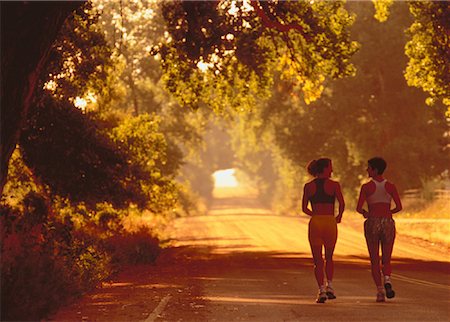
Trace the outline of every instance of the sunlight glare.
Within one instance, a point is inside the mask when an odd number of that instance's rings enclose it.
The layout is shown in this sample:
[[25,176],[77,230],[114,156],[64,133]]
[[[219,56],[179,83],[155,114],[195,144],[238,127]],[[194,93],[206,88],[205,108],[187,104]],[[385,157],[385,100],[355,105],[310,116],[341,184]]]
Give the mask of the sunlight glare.
[[237,187],[239,184],[235,176],[235,169],[226,169],[224,170],[219,170],[214,172],[213,174],[214,182],[214,186],[217,187]]
[[210,64],[212,63],[207,63],[202,60],[201,60],[197,63],[197,67],[203,72],[205,72],[214,65]]
[[83,98],[81,98],[77,96],[74,101],[74,106],[82,110],[82,111],[86,111],[85,110],[87,106],[87,101]]

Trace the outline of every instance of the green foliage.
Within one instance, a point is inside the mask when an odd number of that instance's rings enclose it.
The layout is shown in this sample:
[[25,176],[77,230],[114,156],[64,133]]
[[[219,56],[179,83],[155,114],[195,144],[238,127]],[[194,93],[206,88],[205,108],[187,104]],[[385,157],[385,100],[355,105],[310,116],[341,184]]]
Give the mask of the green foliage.
[[111,57],[112,51],[107,45],[105,38],[98,26],[98,14],[93,10],[90,2],[86,2],[83,6],[76,10],[71,18],[67,19],[60,32],[60,36],[56,40],[50,53],[49,64],[47,65],[41,78],[44,87],[52,92],[53,95],[59,99],[65,99],[71,101],[77,97],[83,97],[86,93],[97,94],[102,92],[104,87],[104,83],[111,71],[113,62]]
[[169,209],[175,205],[177,196],[176,187],[173,178],[177,171],[181,161],[181,151],[174,146],[170,148],[164,135],[159,130],[159,124],[160,120],[158,116],[144,114],[136,117],[125,119],[121,124],[112,131],[111,136],[118,145],[121,150],[128,156],[129,163],[140,168],[142,172],[139,176],[135,176],[132,180],[138,184],[149,198],[148,205],[153,212],[160,212]]
[[36,192],[43,189],[40,184],[36,181],[32,171],[25,165],[21,156],[19,149],[16,148],[12,155],[9,163],[8,174],[8,179],[4,188],[3,194],[1,197],[1,201],[5,202],[13,206],[18,207],[21,200],[23,200],[26,195],[31,192]]
[[447,116],[450,116],[450,74],[449,69],[450,63],[449,38],[450,24],[449,20],[450,12],[450,8],[446,1],[414,1],[409,4],[411,13],[414,18],[413,24],[409,27],[408,32],[411,37],[405,47],[405,52],[409,59],[405,74],[408,85],[422,88],[429,96],[426,101],[428,105],[432,105],[437,102],[442,102],[447,108]]
[[6,320],[39,320],[69,300],[89,290],[123,266],[132,263],[148,263],[154,261],[159,253],[159,241],[147,227],[136,231],[124,229],[123,221],[127,216],[128,210],[120,210],[107,203],[96,204],[95,209],[90,209],[81,204],[72,204],[68,199],[56,198],[49,198],[43,187],[35,182],[31,171],[22,161],[17,149],[10,167],[10,176],[0,205],[1,267],[1,317]]
[[[125,148],[130,157],[133,161],[133,163],[149,171],[156,170],[160,171],[152,175],[156,180],[162,176],[161,169],[167,165],[167,154],[166,156],[167,144],[164,135],[159,130],[160,117],[153,115],[144,114],[136,117],[125,119],[119,126],[113,129],[111,135],[114,140]],[[170,175],[173,174],[176,168],[166,168],[166,173]]]
[[[154,261],[160,249],[153,232],[146,229],[127,231],[123,224],[132,212],[140,212],[134,204],[161,215],[173,214],[181,208],[194,214],[197,200],[211,198],[213,185],[211,174],[220,168],[237,167],[251,178],[266,203],[283,212],[298,208],[302,185],[306,179],[304,168],[310,159],[325,156],[333,158],[336,179],[340,179],[347,196],[353,196],[363,177],[366,159],[380,154],[388,160],[387,176],[397,184],[400,190],[423,185],[449,167],[447,125],[440,110],[423,106],[424,95],[405,85],[402,73],[406,66],[404,29],[410,25],[411,41],[405,46],[409,61],[406,71],[408,84],[422,88],[430,94],[430,101],[448,101],[448,10],[444,2],[412,2],[409,7],[416,22],[412,23],[405,4],[385,0],[375,1],[376,18],[383,22],[389,13],[391,18],[382,25],[372,20],[373,8],[365,3],[350,2],[345,9],[341,1],[256,1],[269,23],[247,1],[201,1],[157,2],[143,0],[128,2],[98,1],[99,16],[87,5],[68,20],[51,54],[51,62],[40,84],[48,91],[39,94],[19,144],[25,163],[16,152],[10,164],[10,176],[1,205],[2,267],[2,316],[13,319],[39,318],[53,306],[90,288],[124,264]],[[210,108],[220,112],[229,121],[226,132],[217,124],[208,123]],[[90,98],[85,113],[73,107],[75,97]],[[363,45],[356,55],[357,43],[350,39],[350,27],[356,18],[350,11],[358,13],[352,36]],[[170,95],[174,96],[182,106],[206,107],[194,114],[178,105]],[[358,69],[357,77],[330,83],[331,79],[355,74],[355,65]],[[277,23],[294,28],[282,31],[274,27]],[[149,56],[150,48],[160,55]],[[174,179],[189,182],[182,186]]]
[[[421,93],[406,86],[402,78],[403,67],[406,63],[402,50],[406,41],[403,31],[409,22],[406,5],[401,3],[395,3],[392,7],[392,18],[383,25],[364,18],[370,15],[367,4],[352,2],[348,6],[357,13],[359,18],[355,24],[355,37],[363,46],[354,60],[359,72],[354,79],[339,80],[330,86],[330,90],[321,100],[309,107],[298,105],[289,106],[286,92],[280,97],[275,97],[270,107],[273,119],[277,141],[286,156],[296,163],[305,166],[309,160],[322,156],[332,157],[334,164],[335,176],[345,182],[344,188],[354,191],[366,175],[364,171],[367,159],[378,154],[385,157],[389,165],[386,175],[397,184],[400,190],[421,186],[421,178],[439,175],[444,171],[450,161],[447,148],[447,140],[444,135],[449,128],[440,110],[423,108]],[[274,106],[280,101],[286,102],[282,108]]]
[[[149,48],[164,40],[164,22],[157,3],[150,1],[117,2],[100,0],[95,2],[96,9],[102,12],[100,19],[103,32],[114,53],[114,60],[120,65],[113,74],[118,77],[114,82],[110,82],[106,85],[113,93],[124,90],[118,99],[103,103],[99,103],[102,118],[109,118],[108,113],[119,111],[136,116],[150,114],[150,118],[157,120],[159,134],[164,136],[166,151],[166,160],[161,169],[163,175],[176,175],[177,181],[177,197],[183,209],[192,213],[193,203],[200,202],[199,190],[208,194],[207,189],[211,189],[208,170],[201,169],[197,163],[198,159],[198,150],[202,143],[202,136],[209,111],[205,110],[195,113],[179,106],[161,84],[162,80],[161,59],[149,57]],[[184,159],[181,167],[181,158]],[[147,151],[143,152],[151,156]]]
[[192,70],[190,65],[176,52],[172,50],[165,55],[162,66],[165,71],[163,80],[167,88],[178,100],[181,105],[191,108],[196,109],[206,104],[216,111],[241,108],[248,108],[255,105],[257,100],[267,97],[269,94],[267,88],[260,86],[259,77],[252,71],[246,69],[239,65],[234,57],[230,57],[227,61],[223,63],[226,68],[223,72],[217,75],[196,68]]
[[353,61],[358,70],[355,78],[342,79],[329,84],[319,100],[307,106],[297,96],[293,95],[290,84],[281,79],[276,80],[271,98],[247,115],[240,115],[234,126],[230,131],[237,160],[255,181],[266,201],[272,199],[272,207],[281,211],[297,210],[303,184],[308,178],[304,169],[310,160],[325,156],[333,159],[334,177],[340,181],[347,198],[347,204],[351,207],[361,183],[367,177],[365,170],[367,159],[380,154],[388,161],[387,178],[396,183],[399,190],[421,187],[424,179],[438,177],[447,169],[450,162],[448,151],[448,126],[442,112],[436,108],[425,108],[422,94],[405,83],[402,72],[407,62],[403,49],[406,39],[403,31],[411,22],[406,3],[393,3],[391,18],[382,25],[373,20],[370,4],[351,1],[347,7],[358,15],[352,34],[362,46]]
[[[150,135],[159,136],[164,144],[143,145],[141,155],[137,155],[130,142],[125,146],[114,142],[110,137],[110,131],[121,119],[107,116],[104,105],[111,103],[115,93],[122,90],[111,85],[113,70],[118,65],[98,23],[98,14],[87,4],[68,20],[52,52],[53,61],[48,67],[43,79],[50,75],[50,80],[47,84],[54,82],[56,87],[51,90],[51,97],[45,90],[40,95],[37,106],[30,113],[27,126],[22,136],[21,146],[26,162],[33,168],[36,175],[51,188],[51,193],[67,197],[76,202],[84,202],[91,208],[100,201],[110,202],[116,207],[125,207],[131,202],[143,207],[152,203],[154,210],[170,209],[175,201],[175,187],[168,176],[173,176],[178,169],[180,152],[175,145],[166,142],[162,133],[140,128],[142,137],[132,137],[141,139],[134,147],[151,141]],[[84,97],[89,94],[98,104],[102,111],[95,114],[85,114],[71,105],[76,97]],[[133,126],[126,129],[133,132]]]
[[41,194],[34,192],[29,192],[20,202],[19,207],[12,207],[5,204],[0,205],[2,215],[0,219],[1,237],[1,255],[2,259],[1,268],[1,298],[2,318],[8,320],[36,320],[43,317],[54,308],[91,287],[109,274],[108,263],[108,256],[97,247],[92,245],[88,246],[81,238],[68,238],[69,228],[57,220],[52,212],[47,199]]
[[380,22],[384,22],[387,20],[390,13],[389,10],[392,5],[394,1],[395,0],[371,0],[374,4],[375,9],[375,13],[374,17]]
[[252,112],[240,113],[238,118],[231,125],[228,131],[231,138],[231,143],[236,162],[236,166],[241,170],[245,172],[252,181],[253,186],[257,187],[261,201],[263,202],[265,206],[269,206],[272,199],[272,195],[275,188],[275,178],[273,161],[273,157],[277,153],[271,149],[276,147],[270,145],[271,139],[270,134],[263,125],[263,118],[260,113],[264,109],[259,109]]
[[58,101],[48,96],[41,104],[30,112],[26,128],[23,130],[20,142],[20,146],[25,161],[40,179],[51,188],[51,193],[69,197],[74,201],[83,201],[91,205],[103,200],[108,201],[119,207],[125,207],[130,201],[143,205],[146,197],[140,189],[139,185],[130,179],[132,171],[129,166],[125,155],[121,153],[109,138],[101,133],[95,120],[74,107],[66,101]]
[[112,109],[126,111],[136,116],[142,113],[149,113],[160,112],[165,107],[167,98],[158,82],[161,77],[160,62],[148,56],[152,43],[158,43],[163,36],[162,17],[157,12],[156,2],[144,0],[122,2],[97,0],[95,4],[95,9],[101,12],[99,25],[113,53],[113,60],[118,65],[113,72],[116,77],[115,82],[108,82],[107,86],[113,93],[121,89],[121,94],[116,101],[106,101],[99,104],[100,108],[104,110]]
[[165,84],[169,91],[175,95],[182,105],[196,108],[205,104],[217,110],[229,109],[233,110],[248,109],[255,105],[259,99],[264,99],[270,96],[270,90],[273,84],[274,71],[280,72],[285,79],[292,83],[296,91],[304,93],[306,102],[311,102],[319,97],[322,91],[322,85],[328,77],[339,77],[351,75],[354,71],[349,59],[356,51],[357,45],[349,39],[348,27],[352,24],[353,18],[344,10],[342,2],[307,2],[301,1],[259,2],[263,10],[271,19],[296,25],[302,32],[292,30],[288,32],[266,27],[261,20],[254,8],[243,2],[180,1],[180,2],[162,2],[162,13],[167,26],[168,35],[162,43],[154,47],[154,52],[161,55]]
[[275,173],[277,174],[277,178],[275,181],[275,186],[271,193],[267,195],[267,199],[271,200],[272,204],[271,205],[273,210],[279,213],[297,214],[300,212],[301,206],[300,202],[303,191],[302,192],[303,185],[307,179],[305,168],[301,165],[295,164],[289,158],[284,158],[280,155],[274,155],[274,161]]

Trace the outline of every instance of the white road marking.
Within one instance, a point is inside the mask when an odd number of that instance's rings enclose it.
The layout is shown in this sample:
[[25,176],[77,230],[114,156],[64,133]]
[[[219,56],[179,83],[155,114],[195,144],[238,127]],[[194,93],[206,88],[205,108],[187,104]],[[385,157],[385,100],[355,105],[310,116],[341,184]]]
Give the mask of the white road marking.
[[158,318],[159,314],[161,314],[171,297],[171,295],[166,295],[160,302],[156,308],[153,311],[143,322],[153,322]]
[[392,276],[401,281],[407,282],[418,285],[425,286],[435,287],[444,289],[449,290],[450,290],[450,286],[436,283],[431,282],[423,280],[417,279],[412,278],[397,274],[392,274]]

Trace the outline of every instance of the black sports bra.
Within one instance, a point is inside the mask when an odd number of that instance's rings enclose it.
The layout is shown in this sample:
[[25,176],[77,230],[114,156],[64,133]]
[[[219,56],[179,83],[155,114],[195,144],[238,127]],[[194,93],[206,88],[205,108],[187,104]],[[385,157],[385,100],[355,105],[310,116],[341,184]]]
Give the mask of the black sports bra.
[[325,178],[315,178],[314,182],[316,186],[316,192],[310,198],[310,202],[314,204],[320,203],[329,204],[334,204],[335,200],[335,195],[330,195],[325,192],[324,188]]

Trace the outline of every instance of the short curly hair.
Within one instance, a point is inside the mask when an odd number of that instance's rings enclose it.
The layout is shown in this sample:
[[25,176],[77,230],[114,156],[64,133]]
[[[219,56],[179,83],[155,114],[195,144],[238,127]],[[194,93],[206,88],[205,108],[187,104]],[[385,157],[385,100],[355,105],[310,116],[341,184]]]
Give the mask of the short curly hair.
[[379,175],[383,174],[387,166],[387,164],[385,160],[383,158],[379,157],[375,157],[368,160],[368,162],[369,166],[373,169],[376,169]]

